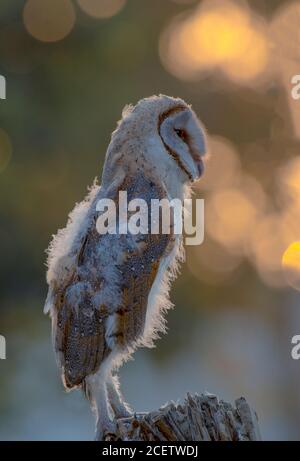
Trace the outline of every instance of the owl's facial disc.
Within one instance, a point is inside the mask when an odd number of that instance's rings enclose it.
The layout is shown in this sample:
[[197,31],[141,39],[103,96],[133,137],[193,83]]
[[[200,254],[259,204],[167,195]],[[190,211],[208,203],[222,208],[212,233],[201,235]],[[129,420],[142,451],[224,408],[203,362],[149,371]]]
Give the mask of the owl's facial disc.
[[161,115],[159,125],[159,133],[168,154],[172,156],[174,160],[180,168],[187,176],[191,182],[195,181],[201,177],[204,171],[204,166],[203,157],[206,152],[206,145],[204,132],[199,122],[193,112],[185,106],[178,106]]

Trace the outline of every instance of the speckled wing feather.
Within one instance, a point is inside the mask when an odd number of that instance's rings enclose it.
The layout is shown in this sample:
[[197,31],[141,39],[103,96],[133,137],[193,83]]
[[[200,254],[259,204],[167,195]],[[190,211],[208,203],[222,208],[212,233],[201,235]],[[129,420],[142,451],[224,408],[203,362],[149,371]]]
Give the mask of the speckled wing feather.
[[[66,387],[71,388],[82,384],[85,377],[96,372],[104,359],[115,347],[130,349],[143,333],[145,325],[148,297],[159,267],[162,257],[172,250],[173,235],[160,235],[146,234],[130,235],[110,234],[100,235],[96,228],[97,213],[94,199],[91,206],[93,207],[87,232],[82,238],[78,250],[76,263],[66,282],[56,288],[54,296],[54,307],[52,315],[54,323],[54,341],[62,369]],[[129,200],[142,197],[148,204],[150,217],[150,200],[154,198],[161,199],[165,197],[165,191],[144,176],[137,179],[126,180],[107,195],[118,204],[118,190],[127,190]]]

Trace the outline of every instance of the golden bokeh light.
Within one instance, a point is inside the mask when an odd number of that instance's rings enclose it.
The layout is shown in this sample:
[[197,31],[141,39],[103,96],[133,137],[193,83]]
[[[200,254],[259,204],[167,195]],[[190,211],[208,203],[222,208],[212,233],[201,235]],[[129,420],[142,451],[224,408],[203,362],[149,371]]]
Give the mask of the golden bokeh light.
[[217,66],[231,80],[242,83],[249,82],[261,76],[268,66],[269,44],[267,37],[258,23],[248,9],[238,6],[233,2],[226,0],[224,2],[210,1],[205,0],[192,14],[178,16],[162,34],[160,44],[160,55],[163,63],[168,70],[176,76],[183,79],[196,79],[206,71],[214,70]]
[[2,129],[0,127],[0,173],[3,172],[9,163],[12,153],[12,145],[9,137],[6,132]]
[[209,65],[211,64],[216,65],[240,57],[249,46],[251,38],[251,31],[248,26],[248,15],[236,8],[230,5],[218,7],[214,10],[203,12],[185,24],[186,29],[191,35],[189,39],[186,35],[187,45],[190,46],[192,40],[192,48],[197,56],[204,56],[203,60]]
[[300,291],[300,242],[297,241],[290,244],[283,254],[282,259],[282,265],[287,283],[294,288]]
[[109,18],[115,15],[120,12],[123,7],[125,6],[126,0],[77,0],[79,5],[84,12],[90,16],[97,18]]
[[24,24],[28,32],[36,39],[45,42],[55,42],[63,39],[70,33],[74,26],[76,17],[73,3],[69,0],[27,0],[23,12],[23,16]]

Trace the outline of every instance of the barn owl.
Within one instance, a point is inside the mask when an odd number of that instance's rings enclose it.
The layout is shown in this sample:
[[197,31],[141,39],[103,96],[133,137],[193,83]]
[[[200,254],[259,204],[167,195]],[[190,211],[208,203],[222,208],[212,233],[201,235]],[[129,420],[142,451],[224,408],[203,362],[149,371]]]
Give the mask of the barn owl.
[[123,111],[122,118],[113,134],[107,151],[100,185],[95,181],[86,198],[73,209],[69,216],[68,225],[54,236],[48,250],[48,264],[47,281],[49,288],[44,310],[51,315],[54,346],[65,389],[82,388],[89,400],[96,417],[96,439],[100,440],[115,432],[115,419],[129,416],[132,411],[122,397],[116,373],[121,364],[129,358],[138,346],[152,347],[154,339],[165,330],[164,314],[172,305],[169,299],[170,283],[177,274],[179,264],[183,259],[182,237],[171,232],[167,234],[99,234],[96,225],[98,215],[97,204],[100,198],[109,198],[117,202],[119,191],[126,191],[130,200],[142,197],[148,204],[152,198],[183,199],[190,194],[191,184],[201,176],[203,171],[203,158],[206,151],[206,138],[204,129],[191,108],[181,99],[161,95],[143,99],[135,106],[126,106]]

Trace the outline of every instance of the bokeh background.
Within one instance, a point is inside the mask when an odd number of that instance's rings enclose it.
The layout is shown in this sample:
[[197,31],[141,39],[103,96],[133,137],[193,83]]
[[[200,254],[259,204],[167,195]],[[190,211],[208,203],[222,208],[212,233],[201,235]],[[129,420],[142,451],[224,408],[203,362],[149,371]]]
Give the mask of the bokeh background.
[[87,404],[79,392],[65,394],[56,367],[50,339],[50,321],[41,314],[46,293],[45,272],[45,251],[52,234],[65,225],[68,211],[85,195],[87,186],[100,174],[107,145],[124,105],[153,94],[163,93],[181,97],[191,103],[209,131],[211,156],[205,178],[195,189],[196,194],[205,199],[205,242],[201,246],[188,248],[186,264],[171,293],[177,308],[169,313],[169,334],[161,339],[154,350],[140,350],[121,372],[122,388],[127,399],[137,411],[152,410],[171,399],[178,401],[187,392],[211,392],[230,402],[243,394],[258,412],[263,439],[300,440],[300,363],[291,359],[291,337],[300,333],[300,244],[300,102],[291,97],[291,76],[300,73],[300,1],[264,0],[236,1],[218,0],[0,0],[0,73],[7,79],[7,100],[0,100],[0,262],[0,333],[7,339],[7,360],[0,360],[0,440],[92,439],[94,423]]

